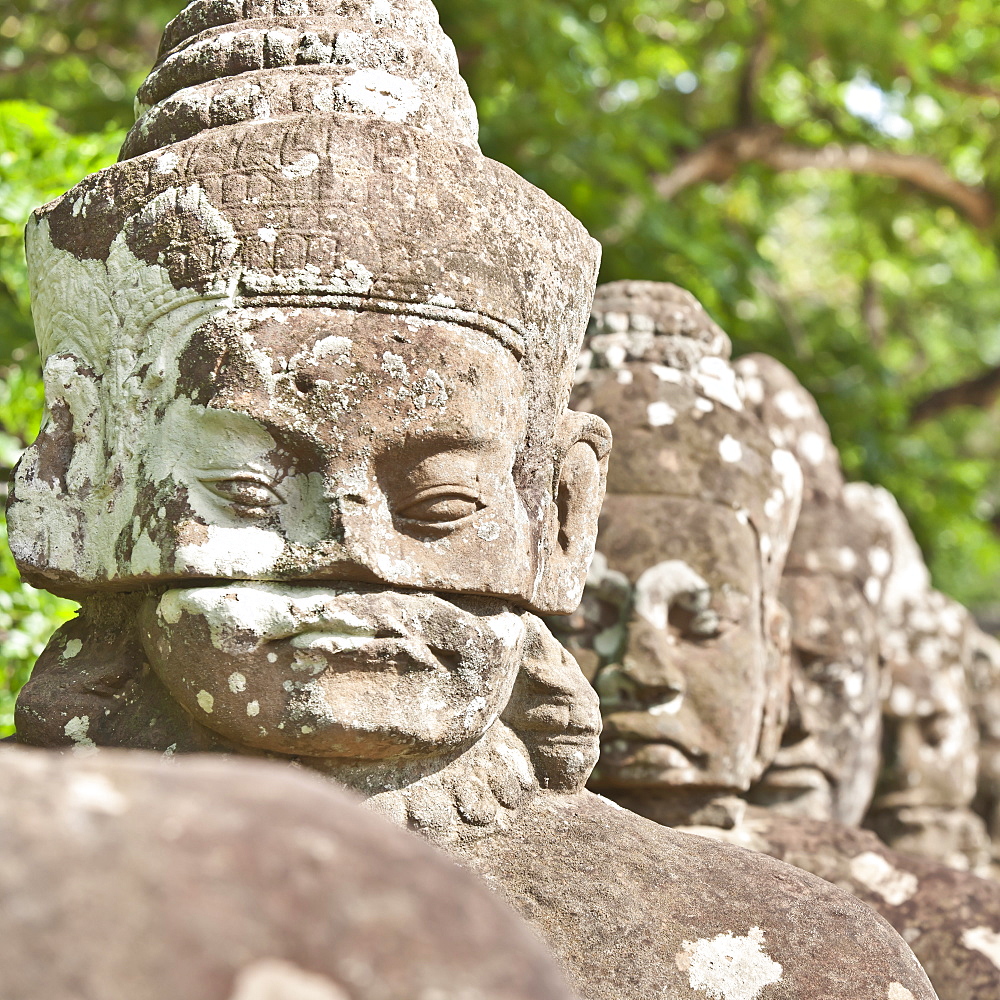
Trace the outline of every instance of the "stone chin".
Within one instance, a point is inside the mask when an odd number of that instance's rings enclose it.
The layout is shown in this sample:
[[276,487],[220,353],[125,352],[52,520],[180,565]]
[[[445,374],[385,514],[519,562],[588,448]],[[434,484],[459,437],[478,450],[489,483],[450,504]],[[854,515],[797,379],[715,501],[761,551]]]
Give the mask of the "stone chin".
[[779,814],[801,816],[829,820],[833,818],[834,808],[834,785],[830,778],[818,767],[806,765],[785,767],[773,765],[753,789],[749,797],[751,802],[766,807]]
[[443,598],[430,593],[360,585],[324,587],[259,583],[241,583],[171,590],[143,601],[139,616],[140,635],[149,664],[174,698],[202,725],[240,747],[285,755],[370,761],[431,756],[466,749],[485,734],[509,701],[521,660],[524,635],[523,613],[497,599],[481,597]]
[[[726,787],[731,784],[732,763],[719,761],[682,748],[678,744],[668,741],[637,741],[621,739],[612,739],[602,743],[602,753],[592,781],[593,787],[602,788],[668,790],[693,787],[706,788]],[[604,723],[612,722],[614,717],[610,716]]]

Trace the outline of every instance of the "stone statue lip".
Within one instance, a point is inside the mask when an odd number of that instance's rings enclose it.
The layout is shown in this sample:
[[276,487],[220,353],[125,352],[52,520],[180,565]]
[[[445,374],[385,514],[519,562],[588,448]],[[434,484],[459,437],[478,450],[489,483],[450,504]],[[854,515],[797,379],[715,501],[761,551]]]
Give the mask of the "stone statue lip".
[[[685,759],[682,766],[701,763],[707,755],[699,748],[686,745],[668,732],[669,721],[652,715],[647,711],[636,710],[609,713],[604,720],[604,730],[602,742],[606,752],[614,753],[615,745],[625,745],[628,749],[622,752],[631,754],[636,752],[643,753],[646,748],[666,748],[683,754]],[[665,750],[660,752],[665,758],[672,755]]]
[[438,649],[429,636],[420,636],[408,628],[405,621],[382,613],[372,605],[372,598],[382,594],[397,595],[405,600],[434,600],[452,604],[448,596],[428,591],[377,585],[333,583],[326,587],[316,581],[301,584],[297,582],[270,583],[254,581],[226,581],[215,586],[173,589],[177,595],[209,595],[208,600],[203,597],[197,603],[209,606],[216,594],[221,598],[246,592],[274,590],[292,597],[297,594],[313,599],[314,607],[304,612],[296,609],[283,621],[260,626],[253,636],[255,643],[262,647],[286,644],[302,654],[322,653],[324,669],[333,672],[382,672],[449,671],[454,669],[448,649]]
[[[871,810],[894,809],[913,807],[924,807],[929,805],[934,808],[936,803],[928,803],[926,789],[918,787],[913,789],[901,789],[884,792],[875,796],[871,805]],[[946,810],[952,808],[951,804],[943,803],[939,807]]]
[[615,768],[632,766],[653,765],[659,767],[680,767],[701,766],[706,755],[697,750],[686,747],[676,741],[664,738],[658,739],[624,738],[614,734],[608,734],[602,742],[601,768],[608,766]]
[[791,792],[823,791],[829,788],[835,781],[827,771],[815,764],[777,763],[771,765],[759,783],[762,787],[781,789]]

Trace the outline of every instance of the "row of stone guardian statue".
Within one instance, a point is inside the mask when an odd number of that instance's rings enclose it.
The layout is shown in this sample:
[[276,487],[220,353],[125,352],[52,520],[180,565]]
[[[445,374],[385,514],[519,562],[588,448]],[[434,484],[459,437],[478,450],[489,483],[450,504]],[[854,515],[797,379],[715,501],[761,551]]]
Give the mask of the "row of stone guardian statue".
[[1000,992],[1000,884],[993,881],[989,833],[997,834],[998,645],[933,589],[903,515],[884,491],[847,483],[814,402],[787,370],[765,356],[729,361],[730,341],[689,295],[670,285],[625,282],[594,289],[601,250],[569,212],[478,149],[476,112],[430,0],[194,0],[169,24],[120,159],[32,215],[26,245],[49,419],[17,469],[9,507],[10,545],[27,582],[81,602],[80,615],[54,635],[17,702],[17,736],[0,758],[0,993],[15,1000],[571,1000],[993,1000]]

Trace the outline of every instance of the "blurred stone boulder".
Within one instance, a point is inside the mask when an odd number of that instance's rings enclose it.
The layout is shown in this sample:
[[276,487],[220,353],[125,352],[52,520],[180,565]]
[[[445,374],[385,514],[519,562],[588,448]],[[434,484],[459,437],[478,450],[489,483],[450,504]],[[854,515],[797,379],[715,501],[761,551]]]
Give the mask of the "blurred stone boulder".
[[474,876],[462,871],[431,847],[364,810],[323,779],[272,764],[207,756],[166,761],[152,755],[109,751],[85,757],[13,748],[0,751],[0,993],[7,1000],[506,1000],[569,1000],[570,994],[539,942]]

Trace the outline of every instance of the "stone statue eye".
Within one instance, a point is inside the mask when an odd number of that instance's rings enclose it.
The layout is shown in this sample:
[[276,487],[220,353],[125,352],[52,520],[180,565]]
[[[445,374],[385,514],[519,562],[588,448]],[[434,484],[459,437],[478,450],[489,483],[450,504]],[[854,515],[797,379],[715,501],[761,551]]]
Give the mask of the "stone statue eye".
[[484,507],[483,503],[475,497],[465,493],[456,491],[437,492],[419,497],[397,512],[399,517],[406,520],[441,525],[459,521],[475,513]]
[[211,481],[203,481],[205,486],[216,495],[234,505],[234,512],[243,516],[258,516],[268,509],[281,503],[281,499],[272,487],[260,479],[247,477],[236,477]]

